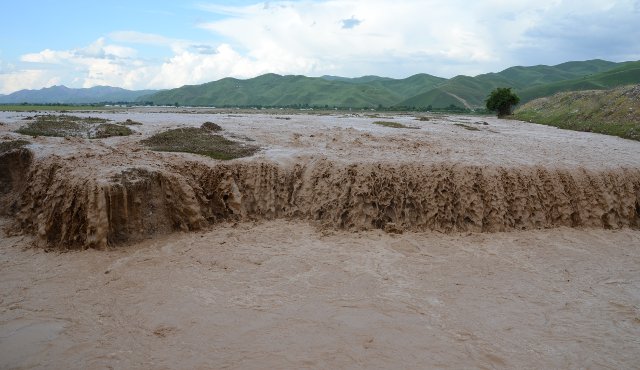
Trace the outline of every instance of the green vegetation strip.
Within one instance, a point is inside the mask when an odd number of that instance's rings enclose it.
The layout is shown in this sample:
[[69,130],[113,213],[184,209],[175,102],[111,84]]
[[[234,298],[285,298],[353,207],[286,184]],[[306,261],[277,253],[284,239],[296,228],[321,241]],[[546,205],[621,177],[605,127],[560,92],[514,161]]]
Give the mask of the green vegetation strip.
[[376,121],[372,123],[378,125],[379,125],[387,127],[396,128],[414,129],[418,129],[418,127],[413,127],[404,125],[400,123],[388,121]]
[[192,128],[186,128],[174,129],[162,132],[142,141],[142,143],[156,151],[177,152],[183,152],[204,155],[216,159],[226,160],[254,155],[258,147],[245,145],[241,143],[229,140],[220,135],[212,134],[211,131],[204,128]]
[[555,127],[562,129],[566,129],[575,131],[588,132],[610,135],[628,139],[640,141],[640,124],[631,122],[618,122],[612,123],[586,119],[575,119],[562,115],[547,116],[534,112],[520,112],[512,116],[516,119]]

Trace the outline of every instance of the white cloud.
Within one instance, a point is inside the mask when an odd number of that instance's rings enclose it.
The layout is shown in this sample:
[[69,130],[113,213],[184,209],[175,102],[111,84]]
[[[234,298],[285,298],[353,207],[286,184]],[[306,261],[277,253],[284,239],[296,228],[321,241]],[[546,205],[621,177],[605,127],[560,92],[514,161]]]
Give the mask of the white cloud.
[[61,81],[59,77],[52,75],[49,71],[32,69],[33,70],[27,70],[13,71],[5,73],[0,73],[0,94],[7,94],[24,89],[33,89],[45,87],[48,87],[59,84]]
[[[33,53],[22,55],[20,61],[30,63],[36,63],[38,68],[25,68],[10,75],[4,75],[0,77],[8,81],[13,81],[21,76],[25,78],[25,86],[32,87],[44,87],[61,81],[60,76],[78,75],[73,81],[63,81],[68,84],[84,87],[90,87],[98,85],[104,85],[119,86],[127,88],[137,88],[150,77],[146,74],[148,68],[142,60],[137,59],[137,51],[129,47],[107,43],[106,38],[100,38],[88,46],[69,50],[54,50],[46,49],[37,53]],[[53,72],[59,75],[55,80],[50,77]],[[6,86],[3,90],[10,90]]]
[[[471,8],[478,7],[466,2],[457,6],[443,6],[442,2],[430,1],[411,1],[395,2],[373,1],[278,2],[268,7],[252,6],[224,10],[233,16],[222,20],[203,24],[200,26],[234,41],[241,49],[249,50],[247,55],[277,66],[282,57],[288,55],[311,60],[316,71],[303,70],[297,72],[328,72],[337,66],[339,72],[358,75],[358,69],[366,73],[375,70],[380,60],[393,61],[419,56],[425,65],[423,71],[429,71],[430,63],[484,63],[499,60],[500,48],[490,40],[490,28],[497,24],[483,24]],[[359,21],[346,28],[345,19]],[[406,71],[390,71],[392,75],[405,75]]]
[[[226,38],[237,50],[247,50],[245,55],[277,68],[285,55],[309,61],[304,67],[290,73],[335,73],[347,75],[377,74],[400,77],[419,72],[425,72],[449,76],[455,73],[470,74],[497,70],[515,63],[536,64],[541,62],[532,58],[535,53],[527,53],[523,59],[517,54],[521,49],[536,50],[539,58],[560,62],[565,58],[582,59],[599,52],[606,58],[608,43],[603,40],[596,46],[602,50],[585,50],[572,56],[563,54],[561,50],[548,50],[550,37],[535,33],[539,30],[552,29],[569,21],[574,33],[581,34],[586,26],[593,25],[588,34],[591,40],[598,40],[598,33],[604,29],[615,30],[626,24],[626,41],[640,35],[634,29],[640,20],[633,10],[638,6],[635,0],[587,0],[578,3],[555,0],[491,0],[470,2],[465,0],[438,1],[434,0],[407,0],[403,1],[373,0],[366,1],[352,0],[306,1],[283,1],[237,7],[203,6],[204,9],[224,15],[224,19],[201,24],[202,27]],[[624,34],[616,34],[609,30],[607,37],[609,41],[624,38]],[[630,42],[631,50],[638,50],[640,41]],[[609,58],[625,58],[619,49],[616,55],[609,54]],[[556,34],[557,39],[565,37],[561,32]],[[572,43],[581,41],[572,39]]]
[[127,43],[160,46],[170,48],[175,53],[179,53],[184,50],[187,49],[192,42],[188,40],[166,37],[161,35],[131,31],[117,31],[109,34],[109,38],[114,41]]
[[[586,0],[579,2],[556,0],[490,0],[470,2],[465,0],[367,0],[275,1],[245,6],[201,5],[202,10],[216,14],[216,20],[199,24],[199,28],[210,31],[211,40],[198,41],[134,31],[114,31],[87,46],[66,50],[44,50],[23,55],[21,70],[1,71],[2,91],[9,91],[24,74],[24,87],[49,84],[55,75],[65,83],[79,86],[110,85],[136,89],[177,87],[186,84],[197,84],[228,77],[250,78],[265,73],[356,76],[374,74],[392,77],[403,77],[422,72],[448,77],[458,74],[473,75],[502,69],[512,65],[550,64],[598,57],[611,60],[640,59],[640,13],[637,0]],[[155,54],[147,54],[151,46]]]
[[36,63],[46,63],[59,64],[70,60],[93,59],[114,59],[132,58],[136,56],[136,50],[128,47],[106,44],[105,38],[100,38],[86,47],[71,50],[59,51],[47,49],[37,53],[26,54],[21,57],[21,61]]
[[46,49],[42,51],[37,53],[32,53],[23,55],[20,60],[24,62],[39,63],[60,63],[65,60],[72,57],[74,55],[67,51],[57,51]]
[[188,84],[195,84],[209,81],[229,76],[246,78],[270,72],[286,74],[293,69],[308,70],[313,69],[309,65],[310,61],[302,59],[286,59],[292,56],[285,55],[280,58],[280,66],[275,66],[263,60],[244,57],[237,52],[227,44],[222,44],[212,53],[201,54],[188,51],[184,51],[174,56],[162,64],[157,76],[152,80],[150,85],[154,87],[170,87]]

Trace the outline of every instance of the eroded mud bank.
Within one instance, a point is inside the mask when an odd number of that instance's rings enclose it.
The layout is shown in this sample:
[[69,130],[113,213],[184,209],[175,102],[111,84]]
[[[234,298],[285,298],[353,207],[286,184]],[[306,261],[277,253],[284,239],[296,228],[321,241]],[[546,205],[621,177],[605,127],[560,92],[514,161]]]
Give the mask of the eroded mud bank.
[[33,160],[33,155],[31,151],[26,149],[16,149],[9,151],[0,153],[0,215],[5,215],[14,213],[17,211],[16,207],[20,204],[17,198],[25,186],[26,179],[31,169],[31,164]]
[[223,162],[167,162],[151,167],[147,166],[116,168],[107,175],[97,171],[79,171],[75,162],[54,157],[34,161],[26,149],[3,158],[2,170],[3,208],[15,217],[14,229],[38,234],[44,246],[64,248],[102,248],[108,245],[119,245],[178,230],[194,230],[224,220],[269,219],[281,218],[315,220],[325,227],[360,230],[377,228],[392,232],[434,230],[444,232],[489,232],[546,228],[563,226],[615,228],[640,226],[640,170],[633,168],[601,170],[520,167],[516,168],[455,164],[346,164],[324,159],[302,160],[287,166],[266,160]]

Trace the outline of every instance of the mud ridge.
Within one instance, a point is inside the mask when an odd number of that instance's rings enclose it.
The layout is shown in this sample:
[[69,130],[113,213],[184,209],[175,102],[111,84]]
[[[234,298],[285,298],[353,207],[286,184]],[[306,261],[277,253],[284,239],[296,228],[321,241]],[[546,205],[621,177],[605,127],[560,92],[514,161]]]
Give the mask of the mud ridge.
[[[110,175],[102,177],[91,171],[75,171],[73,162],[49,159],[23,166],[25,173],[11,176],[13,202],[7,209],[13,210],[17,229],[38,234],[44,245],[62,248],[103,248],[109,245],[120,245],[168,232],[195,230],[220,221],[282,218],[316,220],[324,227],[357,230],[377,228],[392,232],[433,230],[443,232],[489,232],[560,227],[636,228],[640,226],[640,169],[622,168],[603,171],[533,167],[514,168],[486,167],[457,164],[422,165],[418,164],[345,164],[323,159],[309,160],[288,166],[266,161],[236,161],[205,164],[201,162],[165,163],[153,167],[143,166],[115,170]],[[15,181],[25,184],[18,188]]]

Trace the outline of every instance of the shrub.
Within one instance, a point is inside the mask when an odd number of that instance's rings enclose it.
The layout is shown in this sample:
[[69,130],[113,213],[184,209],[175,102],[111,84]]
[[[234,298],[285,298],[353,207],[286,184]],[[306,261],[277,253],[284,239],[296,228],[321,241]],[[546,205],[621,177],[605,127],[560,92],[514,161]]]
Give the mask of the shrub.
[[512,107],[519,103],[520,99],[516,94],[511,91],[511,88],[497,88],[491,92],[486,101],[486,106],[489,111],[497,112],[498,117],[503,117],[511,114]]

